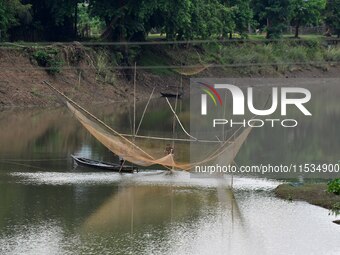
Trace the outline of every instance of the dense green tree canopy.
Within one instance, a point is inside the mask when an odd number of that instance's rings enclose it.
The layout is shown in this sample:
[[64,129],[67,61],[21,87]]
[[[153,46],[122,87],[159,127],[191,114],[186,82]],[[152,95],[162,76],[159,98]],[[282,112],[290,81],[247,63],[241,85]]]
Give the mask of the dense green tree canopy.
[[295,27],[295,37],[298,38],[299,34],[299,27],[302,25],[317,23],[319,23],[321,18],[321,14],[322,12],[325,8],[326,4],[326,0],[290,0],[289,9],[289,17],[292,23]]
[[327,25],[332,28],[339,38],[340,36],[340,0],[328,0],[326,7],[326,14],[325,16]]
[[128,39],[141,39],[153,28],[157,29],[165,33],[169,40],[179,39],[204,38],[221,35],[226,30],[231,31],[235,26],[232,14],[232,9],[223,3],[217,0],[210,0],[209,2],[202,0],[165,0],[161,1],[151,0],[133,0],[119,1],[97,0],[90,2],[90,7],[92,14],[101,17],[105,22],[108,28],[104,35],[107,38],[124,40]]
[[226,1],[226,5],[227,3],[231,8],[232,15],[230,19],[235,25],[234,26],[233,32],[237,32],[238,33],[242,36],[246,36],[247,34],[248,28],[254,24],[253,19],[253,12],[250,5],[250,0],[232,0],[230,1]]
[[289,0],[253,0],[253,7],[256,12],[259,19],[266,22],[267,38],[275,38],[280,37],[284,28],[288,23],[289,8],[288,10]]
[[48,0],[44,1],[38,0],[24,0],[32,6],[31,10],[33,18],[33,21],[31,25],[31,28],[39,33],[38,39],[55,41],[53,40],[70,40],[75,39],[76,33],[76,28],[77,5],[80,0]]
[[3,34],[7,32],[11,40],[44,40],[53,41],[76,40],[79,36],[88,37],[92,29],[96,35],[101,34],[102,39],[112,41],[140,41],[145,40],[150,31],[157,31],[165,35],[167,40],[180,40],[214,38],[224,38],[231,37],[236,34],[242,37],[247,36],[247,32],[250,27],[259,29],[267,32],[267,38],[276,38],[281,36],[285,28],[291,24],[295,26],[296,30],[295,36],[298,37],[299,27],[305,25],[316,25],[325,22],[331,30],[340,33],[340,0],[114,0],[7,0],[0,0],[0,28]]
[[9,29],[20,24],[20,23],[21,18],[24,23],[24,19],[30,19],[28,11],[30,7],[30,5],[25,5],[19,0],[0,0],[0,28],[2,35],[2,37],[5,37],[8,30]]

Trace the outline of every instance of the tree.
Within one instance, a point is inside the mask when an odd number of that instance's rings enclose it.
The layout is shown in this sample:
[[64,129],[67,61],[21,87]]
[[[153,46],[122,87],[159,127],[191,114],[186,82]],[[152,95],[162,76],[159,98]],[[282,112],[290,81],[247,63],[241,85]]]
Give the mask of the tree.
[[[172,32],[176,35],[176,39],[185,39],[187,40],[197,38],[204,39],[214,37],[218,37],[229,32],[233,30],[235,26],[232,16],[231,9],[219,1],[217,0],[212,0],[208,2],[204,0],[188,0],[187,3],[187,8],[185,12],[180,15],[176,15],[175,13],[168,18],[170,19],[165,20],[164,27],[168,27],[169,25],[173,23],[177,25],[176,29]],[[186,17],[183,19],[180,17]]]
[[122,0],[118,1],[102,0],[94,0],[90,2],[91,13],[102,18],[105,22],[107,28],[103,35],[104,38],[111,40],[129,41],[130,40],[144,40],[151,29],[156,28],[164,32],[166,35],[167,40],[177,40],[197,38],[207,38],[211,36],[218,36],[222,34],[224,30],[234,28],[234,23],[231,14],[231,9],[218,0],[212,0],[208,1],[202,0],[165,0],[161,1],[153,0]]
[[232,20],[234,23],[234,27],[233,31],[230,32],[230,38],[232,38],[232,34],[234,31],[237,32],[243,37],[247,36],[246,32],[248,31],[249,26],[253,24],[253,11],[250,6],[250,0],[231,0],[229,1],[224,1],[227,6],[230,7],[231,14],[232,16]]
[[325,8],[326,4],[326,0],[290,0],[289,11],[289,17],[291,22],[295,27],[295,38],[299,38],[299,28],[301,25],[305,25],[319,22],[321,18],[321,14],[322,12]]
[[88,5],[87,3],[82,3],[78,4],[78,16],[77,27],[79,35],[84,38],[88,38],[93,36],[95,33],[95,35],[99,35],[102,31],[104,27],[104,25],[102,21],[99,17],[94,16],[90,16]]
[[325,20],[327,25],[336,33],[338,38],[340,38],[340,0],[328,0],[327,2],[326,9]]
[[32,18],[30,24],[22,24],[11,31],[10,30],[11,40],[44,40],[55,41],[72,40],[77,37],[77,22],[78,2],[83,2],[86,0],[43,0],[45,1],[37,0],[16,0],[18,1],[31,6],[29,13]]
[[192,39],[195,33],[198,34],[204,34],[206,31],[206,27],[202,26],[198,28],[199,24],[201,24],[201,19],[202,17],[198,14],[202,11],[201,0],[196,0],[196,5],[194,5],[192,0],[166,0],[158,4],[158,8],[153,11],[158,12],[162,17],[163,22],[156,26],[160,28],[166,33],[167,40],[186,39]]
[[259,24],[265,20],[267,33],[266,38],[268,39],[281,37],[283,29],[286,25],[288,21],[289,10],[288,9],[289,4],[289,0],[253,0],[252,2],[253,8],[256,14],[260,21]]
[[[116,41],[127,41],[132,40],[141,39],[145,38],[146,31],[144,26],[145,20],[156,7],[157,4],[155,0],[150,1],[142,0],[120,0],[116,1],[106,0],[94,0],[90,2],[90,8],[92,16],[97,16],[101,18],[105,23],[106,29],[102,36],[105,39]],[[154,2],[156,5],[152,6]]]
[[30,5],[25,5],[20,2],[20,0],[0,0],[0,29],[2,33],[2,36],[5,37],[9,29],[20,24],[20,19],[27,15],[30,8]]
[[156,12],[160,14],[163,18],[163,23],[159,23],[158,26],[162,26],[167,35],[167,40],[187,40],[197,38],[204,39],[214,37],[219,37],[235,29],[234,17],[231,8],[222,1],[218,0],[212,0],[208,1],[204,0],[188,0],[180,1],[168,0],[163,2],[164,4],[159,5],[159,8]]

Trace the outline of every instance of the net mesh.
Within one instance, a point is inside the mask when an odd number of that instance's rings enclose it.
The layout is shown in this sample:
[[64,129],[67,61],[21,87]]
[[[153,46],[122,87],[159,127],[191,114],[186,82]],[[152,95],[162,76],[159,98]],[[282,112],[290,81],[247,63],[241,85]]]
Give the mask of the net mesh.
[[[233,164],[234,159],[250,132],[252,128],[247,128],[240,133],[234,140],[230,139],[217,145],[215,149],[201,161],[193,162],[179,162],[174,159],[174,154],[169,154],[165,155],[159,145],[158,147],[154,144],[148,148],[139,146],[140,142],[136,142],[130,138],[125,137],[118,132],[110,128],[110,130],[91,118],[90,116],[88,117],[69,102],[67,102],[67,106],[74,115],[87,130],[100,142],[115,154],[134,164],[141,166],[161,165],[167,168],[171,168],[189,171],[196,166],[211,163],[225,165]],[[185,147],[187,151],[189,143],[195,143],[199,146],[200,140],[194,142],[190,141],[177,146],[182,148],[178,148],[178,151],[183,151]],[[147,139],[152,141],[152,138]]]
[[200,73],[205,70],[211,66],[211,64],[207,65],[206,65],[201,64],[196,66],[190,67],[186,67],[185,69],[183,68],[179,69],[175,69],[176,72],[182,75],[186,76],[190,76],[195,75],[199,73]]

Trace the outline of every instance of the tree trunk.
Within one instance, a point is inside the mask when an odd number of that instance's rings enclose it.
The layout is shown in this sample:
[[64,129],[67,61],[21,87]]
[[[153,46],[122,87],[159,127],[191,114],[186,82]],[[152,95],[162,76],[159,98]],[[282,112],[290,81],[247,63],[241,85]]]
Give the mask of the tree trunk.
[[78,3],[76,0],[75,7],[74,26],[74,34],[75,40],[78,36],[78,32],[77,28],[78,24]]
[[271,24],[271,20],[270,22],[269,18],[267,18],[267,28],[266,39],[269,39],[271,36],[270,32]]
[[299,38],[299,31],[300,23],[299,20],[296,24],[295,29],[295,36],[293,37],[298,38]]

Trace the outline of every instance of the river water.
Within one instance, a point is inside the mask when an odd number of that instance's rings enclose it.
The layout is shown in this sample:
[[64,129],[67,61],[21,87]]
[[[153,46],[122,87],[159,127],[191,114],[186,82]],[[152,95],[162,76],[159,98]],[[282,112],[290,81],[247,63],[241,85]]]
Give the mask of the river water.
[[[291,202],[275,198],[272,191],[277,185],[285,181],[275,176],[246,176],[233,178],[233,190],[229,188],[230,179],[194,178],[188,173],[180,172],[170,175],[156,167],[132,175],[101,172],[74,166],[69,155],[74,154],[101,160],[118,161],[116,157],[87,133],[65,108],[53,109],[15,109],[0,111],[0,254],[238,254],[340,254],[340,227],[332,222],[336,217],[327,210],[304,202]],[[265,128],[254,130],[241,150],[236,160],[240,164],[260,163],[315,162],[334,163],[339,160],[340,144],[339,128],[340,120],[340,109],[338,104],[340,96],[339,79],[314,79],[315,86],[311,85],[313,99],[309,107],[313,113],[313,119],[302,120],[301,125],[291,130],[273,129],[269,130]],[[140,129],[142,135],[172,136],[172,115],[163,99],[153,99]],[[92,107],[88,109],[120,132],[131,133],[132,113],[131,104],[118,104]],[[189,104],[184,100],[177,106],[185,127],[190,122],[188,116]],[[137,106],[137,123],[142,114],[145,101]]]

